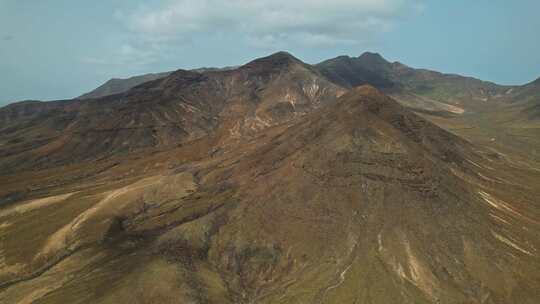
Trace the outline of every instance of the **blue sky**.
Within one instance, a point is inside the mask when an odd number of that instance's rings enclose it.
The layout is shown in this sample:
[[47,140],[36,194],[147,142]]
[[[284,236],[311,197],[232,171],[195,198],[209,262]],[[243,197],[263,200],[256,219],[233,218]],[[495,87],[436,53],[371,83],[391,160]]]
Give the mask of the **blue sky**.
[[357,56],[366,51],[377,51],[390,60],[396,60],[409,65],[471,76],[504,84],[522,84],[540,77],[540,0],[468,0],[336,0],[332,1],[314,0],[287,1],[237,0],[222,1],[212,0],[189,1],[185,0],[92,0],[0,0],[0,104],[27,99],[45,100],[70,98],[91,90],[110,78],[195,67],[237,65],[279,50],[287,50],[308,63],[314,63],[343,54]]

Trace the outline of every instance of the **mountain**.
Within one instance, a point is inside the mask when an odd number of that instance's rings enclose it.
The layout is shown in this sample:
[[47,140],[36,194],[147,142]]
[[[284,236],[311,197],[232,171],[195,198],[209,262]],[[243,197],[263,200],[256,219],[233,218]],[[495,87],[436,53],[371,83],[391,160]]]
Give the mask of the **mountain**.
[[229,66],[220,68],[210,67],[204,67],[190,70],[192,71],[201,73],[208,72],[225,71],[234,70],[240,67],[238,66]]
[[98,98],[106,96],[125,92],[134,87],[146,82],[162,78],[167,76],[172,72],[165,72],[161,73],[153,73],[130,77],[125,79],[118,78],[114,78],[109,80],[102,85],[95,89],[78,97],[80,99],[87,99]]
[[[389,89],[398,85],[384,75],[366,65],[363,59],[366,55],[363,55],[364,57],[356,58],[352,58],[348,56],[342,56],[325,61],[317,65],[319,69],[327,78],[340,85],[347,88],[351,88],[368,84],[376,87],[380,89]],[[384,59],[377,54],[378,59],[374,57],[373,62]]]
[[367,52],[356,58],[341,56],[315,65],[326,77],[346,88],[368,83],[375,86],[402,104],[434,123],[477,144],[513,158],[515,162],[528,166],[538,167],[540,163],[540,139],[538,135],[539,122],[540,87],[537,80],[523,86],[504,86],[454,74],[445,74],[429,70],[412,68],[398,62],[389,62],[379,54]]
[[35,103],[37,105],[16,104],[0,109],[0,135],[2,139],[0,147],[0,167],[7,171],[11,168],[50,166],[129,153],[137,151],[168,148],[199,139],[211,133],[217,134],[215,140],[225,141],[247,135],[305,113],[335,99],[345,91],[327,80],[315,69],[286,53],[278,53],[271,56],[259,59],[233,70],[198,72],[178,70],[165,77],[139,85],[124,93],[94,99]]
[[509,99],[512,104],[511,109],[517,112],[513,121],[520,122],[540,123],[540,80],[537,80],[521,87],[516,88],[512,93]]
[[[443,130],[416,115],[371,87],[364,86],[353,90],[331,103],[278,125],[262,129],[255,136],[222,146],[220,153],[185,162],[185,146],[157,154],[125,159],[114,167],[47,189],[47,195],[31,198],[2,211],[2,287],[0,299],[7,302],[157,303],[191,302],[196,303],[345,303],[349,302],[394,303],[537,303],[540,278],[538,207],[532,201],[537,192],[525,178],[519,186],[505,180],[526,172],[508,167],[494,156]],[[282,56],[253,62],[246,67],[252,73],[272,75],[274,71],[289,67],[292,59]],[[79,176],[77,170],[90,171],[83,167],[59,172],[49,171],[53,180],[55,174]],[[14,180],[7,187],[23,187]],[[36,183],[35,174],[27,182]]]
[[[228,71],[174,71],[169,76],[141,84],[123,93],[94,99],[45,102],[27,101],[0,108],[0,298],[0,303],[374,303],[450,303],[531,304],[540,302],[540,208],[538,204],[540,171],[533,163],[496,150],[492,145],[478,145],[472,139],[491,141],[491,134],[481,134],[479,127],[464,136],[447,131],[478,113],[449,116],[420,113],[384,94],[408,89],[402,80],[380,90],[368,84],[352,88],[325,75],[331,71],[308,65],[286,52],[279,52]],[[358,62],[367,71],[386,65],[380,55],[370,53]],[[354,78],[373,81],[373,73]]]
[[[123,93],[137,86],[147,82],[159,79],[164,78],[173,72],[164,72],[162,73],[153,73],[135,76],[124,79],[115,78],[111,79],[92,91],[84,94],[78,97],[80,99],[90,99],[103,97],[116,94]],[[191,70],[191,71],[201,73],[215,71],[223,71],[236,69],[238,67],[210,68],[200,68]]]
[[[460,114],[466,110],[478,110],[478,102],[482,108],[484,102],[501,99],[512,87],[500,86],[468,77],[450,74],[444,74],[428,70],[411,68],[398,62],[390,63],[378,53],[367,52],[358,57],[341,56],[320,63],[315,66],[326,78],[340,86],[347,88],[368,84],[384,91],[403,103],[416,109],[433,112],[441,111],[448,113]],[[148,74],[122,79],[112,79],[94,90],[79,97],[81,99],[97,98],[125,92],[134,87],[149,81],[167,77],[172,72]],[[233,70],[239,67],[227,67],[223,68],[203,68],[191,70],[200,73]]]
[[540,78],[514,90],[513,91],[509,100],[519,108],[521,108],[521,113],[526,119],[531,120],[540,121]]
[[370,84],[382,90],[404,104],[414,109],[432,112],[442,111],[457,114],[461,114],[466,111],[481,111],[488,104],[499,101],[512,87],[502,86],[472,78],[451,74],[445,74],[429,70],[412,68],[398,62],[389,62],[379,54],[367,52],[356,58],[342,56],[322,62],[316,65],[326,77],[345,87],[353,87],[363,84]]

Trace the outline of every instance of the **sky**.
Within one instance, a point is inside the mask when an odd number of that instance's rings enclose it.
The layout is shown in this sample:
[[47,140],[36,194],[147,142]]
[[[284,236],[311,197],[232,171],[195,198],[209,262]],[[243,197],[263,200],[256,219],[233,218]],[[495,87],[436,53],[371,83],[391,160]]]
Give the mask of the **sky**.
[[197,0],[0,0],[0,105],[27,99],[48,100],[73,98],[91,90],[111,78],[126,77],[147,73],[202,67],[218,67],[243,64],[255,58],[285,49],[309,64],[342,55],[358,56],[366,51],[378,52],[390,61],[399,61],[410,66],[466,75],[502,84],[523,84],[540,77],[540,0],[332,0],[271,0]]

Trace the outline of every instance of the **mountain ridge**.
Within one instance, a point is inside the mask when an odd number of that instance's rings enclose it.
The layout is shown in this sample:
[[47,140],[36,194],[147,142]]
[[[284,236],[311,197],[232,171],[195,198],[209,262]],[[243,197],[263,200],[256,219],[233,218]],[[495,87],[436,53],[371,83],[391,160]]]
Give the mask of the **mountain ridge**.
[[[222,141],[254,133],[258,130],[286,121],[297,115],[303,115],[322,104],[333,100],[345,91],[327,80],[314,69],[288,54],[278,53],[249,63],[233,70],[203,71],[176,70],[165,77],[140,84],[125,92],[96,99],[75,99],[71,102],[60,101],[25,107],[17,105],[0,109],[0,133],[6,138],[6,144],[0,147],[0,155],[6,156],[1,162],[8,168],[20,163],[35,167],[40,163],[63,163],[75,156],[78,160],[103,157],[111,153],[129,153],[144,149],[164,149],[203,137],[217,131]],[[219,125],[222,130],[216,130]]]
[[[11,193],[13,200],[0,209],[3,236],[0,240],[0,300],[8,302],[81,303],[224,303],[385,303],[426,304],[449,303],[537,303],[540,275],[538,206],[535,202],[539,189],[533,188],[540,175],[516,167],[488,149],[474,144],[433,124],[372,86],[359,86],[327,102],[305,99],[306,111],[234,139],[235,131],[242,132],[240,117],[267,113],[265,108],[247,106],[289,104],[278,116],[290,113],[293,107],[280,89],[301,95],[310,93],[312,81],[325,81],[299,63],[269,59],[236,71],[201,73],[178,70],[167,78],[146,83],[124,94],[82,103],[87,115],[96,110],[90,104],[121,106],[104,113],[113,113],[108,120],[125,116],[132,119],[123,104],[159,116],[157,109],[168,104],[180,104],[228,118],[216,120],[216,131],[160,151],[140,151],[114,158],[105,157],[1,176],[0,198]],[[217,96],[229,96],[230,102],[203,98],[212,88]],[[5,140],[5,131],[0,128],[0,139]],[[197,110],[177,117],[191,117]],[[327,92],[338,88],[325,84]],[[220,84],[241,83],[240,87]]]
[[[467,114],[482,113],[495,107],[507,112],[506,105],[518,100],[519,109],[510,111],[534,121],[537,111],[534,84],[518,88],[493,87],[488,83],[473,79],[473,84],[468,84],[469,78],[442,74],[437,72],[413,69],[399,63],[389,63],[380,54],[367,52],[357,57],[342,56],[314,65],[307,64],[287,52],[279,52],[257,59],[238,67],[220,69],[178,70],[163,77],[139,84],[124,92],[95,99],[80,99],[46,102],[28,102],[12,104],[0,109],[0,132],[7,140],[0,148],[0,155],[6,156],[2,163],[9,167],[22,162],[30,166],[40,162],[47,162],[47,154],[58,149],[65,149],[64,159],[69,159],[70,149],[79,149],[83,158],[94,157],[114,151],[128,153],[142,149],[167,148],[205,136],[225,120],[227,127],[220,131],[221,141],[227,141],[232,133],[234,138],[249,135],[269,126],[287,121],[298,115],[303,115],[327,102],[331,102],[354,86],[367,84],[373,85],[404,105],[420,113],[434,117],[450,118]],[[97,143],[93,140],[83,140],[82,134],[95,134]],[[181,118],[188,113],[196,114],[192,119]],[[123,114],[121,119],[113,118],[116,112]],[[110,134],[98,140],[97,135],[106,133]],[[72,143],[73,147],[68,149],[65,140]],[[133,136],[129,142],[120,139]]]
[[[349,88],[360,85],[369,84],[390,93],[391,89],[404,91],[404,86],[410,86],[411,82],[417,86],[414,74],[422,75],[422,81],[426,81],[425,77],[446,77],[448,82],[454,80],[463,81],[472,81],[476,87],[481,88],[473,94],[459,97],[479,100],[491,99],[497,102],[505,99],[503,90],[517,89],[535,84],[536,80],[522,86],[505,86],[496,84],[492,82],[479,80],[473,77],[462,76],[458,74],[447,74],[427,69],[414,69],[399,62],[389,62],[378,53],[370,52],[365,52],[357,57],[352,57],[345,55],[340,56],[312,65],[336,84]],[[82,95],[77,98],[92,98],[121,93],[147,81],[162,78],[172,72],[165,72],[135,76],[125,79],[112,79],[93,91]],[[426,99],[463,108],[462,102],[457,103],[448,97],[448,93],[442,96],[427,92],[425,87],[420,86],[412,89],[414,99],[420,99],[420,104],[424,103]],[[197,72],[205,72],[235,70],[241,66],[233,66],[221,68],[202,68],[191,70]],[[327,66],[336,61],[344,62],[341,73],[345,75],[336,75],[336,71],[328,71]],[[287,55],[300,62],[300,60],[289,53],[282,51],[272,55]],[[111,88],[110,82],[122,82],[115,88]],[[393,97],[401,101],[405,101],[396,94]],[[450,92],[450,96],[460,95],[455,92]],[[407,95],[411,98],[410,93],[400,92]],[[400,71],[397,76],[393,75],[396,71]],[[403,76],[406,81],[403,83]],[[454,84],[449,84],[450,88]],[[479,110],[476,106],[474,110]]]

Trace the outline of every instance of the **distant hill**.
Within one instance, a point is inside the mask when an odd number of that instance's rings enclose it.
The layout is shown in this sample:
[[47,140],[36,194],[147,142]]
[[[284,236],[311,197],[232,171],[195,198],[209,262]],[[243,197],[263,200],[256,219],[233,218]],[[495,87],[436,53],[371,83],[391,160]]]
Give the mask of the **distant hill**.
[[439,72],[423,69],[415,69],[398,62],[391,63],[377,53],[367,52],[358,57],[341,56],[320,63],[316,65],[324,75],[333,81],[345,87],[352,87],[363,84],[370,84],[382,90],[404,104],[416,109],[434,111],[447,111],[459,114],[465,111],[481,111],[488,102],[500,100],[512,87],[498,85],[473,78],[452,74],[444,74]]
[[164,72],[162,73],[154,73],[136,76],[128,78],[123,79],[119,78],[114,78],[109,80],[102,85],[95,89],[78,97],[80,99],[86,99],[97,98],[120,93],[124,92],[136,86],[146,82],[162,78],[167,76],[172,72]]
[[[171,74],[173,72],[165,72],[161,73],[153,73],[135,76],[127,78],[114,78],[109,80],[102,85],[95,89],[78,97],[80,99],[89,99],[102,97],[106,96],[125,92],[134,87],[149,81],[151,81],[163,78]],[[208,72],[212,71],[229,70],[237,67],[226,67],[224,68],[201,68],[191,70],[197,72]]]

